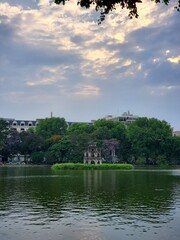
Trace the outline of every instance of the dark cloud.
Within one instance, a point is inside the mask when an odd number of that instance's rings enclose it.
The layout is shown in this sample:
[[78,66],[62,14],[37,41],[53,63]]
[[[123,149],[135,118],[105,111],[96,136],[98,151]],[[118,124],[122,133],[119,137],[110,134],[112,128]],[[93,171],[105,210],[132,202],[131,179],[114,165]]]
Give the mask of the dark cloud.
[[[167,60],[171,57],[175,57],[180,55],[180,47],[179,43],[180,35],[180,31],[178,31],[179,19],[177,19],[177,13],[174,13],[172,17],[168,21],[162,25],[155,25],[151,27],[144,27],[132,32],[125,38],[129,40],[125,43],[119,44],[114,44],[113,46],[109,46],[110,51],[115,50],[117,51],[116,57],[123,57],[123,59],[130,59],[134,62],[131,64],[141,64],[142,70],[140,71],[134,69],[135,73],[133,78],[138,80],[142,79],[146,80],[145,84],[158,85],[162,84],[171,85],[180,85],[180,70],[179,63],[173,63]],[[123,70],[127,69],[132,70],[132,65],[130,66],[114,70],[114,74],[123,73]],[[165,54],[168,49],[169,53]]]
[[78,45],[84,44],[85,41],[88,40],[88,36],[86,36],[80,35],[82,36],[78,35],[73,35],[75,36],[70,37],[71,41],[74,43]]
[[11,54],[9,54],[9,59],[10,63],[20,67],[25,67],[28,65],[47,65],[51,66],[61,64],[72,64],[77,61],[80,60],[80,56],[77,54],[72,52],[68,52],[64,50],[58,51],[55,50],[47,46],[38,47],[38,48],[19,43],[19,44],[16,45],[16,49],[11,49]]
[[[148,59],[145,57],[150,56],[151,58],[154,56],[162,55],[162,51],[164,50],[171,49],[176,52],[177,49],[180,49],[179,41],[180,37],[180,31],[178,31],[179,25],[179,18],[177,21],[177,17],[175,13],[170,19],[167,20],[170,22],[165,23],[162,25],[155,25],[151,27],[144,27],[140,29],[136,30],[132,32],[128,35],[128,43],[124,45],[124,51],[121,51],[127,54],[131,54],[132,57],[135,57],[140,60],[143,59]],[[144,51],[133,51],[135,46],[139,46]]]
[[2,53],[4,49],[4,47],[10,47],[10,45],[9,45],[11,41],[14,34],[14,32],[13,27],[5,23],[3,23],[8,18],[4,16],[1,16],[0,19],[2,23],[1,22],[0,25],[0,46],[1,50],[0,52]]
[[180,86],[180,73],[179,64],[174,64],[166,61],[166,62],[159,63],[151,65],[152,64],[146,65],[145,64],[145,68],[148,69],[148,73],[149,71],[147,78],[148,82],[154,85],[166,84],[167,85],[176,85]]
[[80,59],[80,55],[77,53],[63,50],[59,51],[58,51],[50,46],[49,47],[47,43],[37,46],[28,45],[17,36],[12,28],[6,25],[2,24],[0,26],[0,36],[1,34],[0,40],[1,46],[0,44],[0,49],[1,57],[3,54],[3,57],[7,58],[10,65],[18,66],[20,67],[24,67],[28,65],[50,65],[65,64],[69,64],[75,62]]
[[[53,47],[51,46],[50,41],[48,44],[48,37],[51,41],[53,39],[53,35],[45,36],[45,39],[42,38],[41,42],[39,44],[33,45],[26,43],[24,39],[21,38],[18,34],[20,30],[19,28],[22,18],[20,14],[15,16],[15,17],[11,19],[6,16],[0,16],[1,23],[0,24],[0,70],[1,68],[1,61],[3,62],[5,59],[9,66],[13,66],[19,68],[27,67],[29,65],[49,65],[51,66],[61,64],[72,64],[80,60],[80,56],[77,52],[62,50],[58,51]],[[43,35],[43,29],[37,33]],[[20,1],[15,1],[13,4],[20,3]],[[31,1],[34,5],[38,1]],[[27,1],[24,1],[24,3],[27,7]],[[6,2],[8,1],[3,1]]]

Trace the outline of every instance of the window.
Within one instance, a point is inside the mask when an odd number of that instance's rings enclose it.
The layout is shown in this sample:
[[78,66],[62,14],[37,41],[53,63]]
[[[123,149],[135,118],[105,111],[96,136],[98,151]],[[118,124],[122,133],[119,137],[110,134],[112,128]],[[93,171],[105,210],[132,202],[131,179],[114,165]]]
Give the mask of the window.
[[28,126],[30,127],[33,126],[32,122],[28,122]]
[[17,122],[15,120],[12,124],[13,126],[17,126]]
[[20,125],[21,126],[25,126],[25,122],[21,122]]

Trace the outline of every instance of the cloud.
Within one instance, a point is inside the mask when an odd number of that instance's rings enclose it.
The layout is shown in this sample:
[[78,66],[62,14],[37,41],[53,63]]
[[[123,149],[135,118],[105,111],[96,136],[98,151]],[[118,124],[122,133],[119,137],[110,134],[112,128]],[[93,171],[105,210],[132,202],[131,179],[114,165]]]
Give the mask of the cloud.
[[99,87],[90,85],[84,85],[80,84],[76,86],[76,88],[75,95],[87,97],[87,96],[89,97],[98,96],[100,95],[100,91]]
[[[167,7],[161,4],[157,5],[148,1],[143,4],[139,4],[139,18],[130,20],[127,17],[127,11],[119,8],[108,15],[101,25],[97,24],[98,15],[93,8],[83,9],[76,5],[76,1],[68,1],[65,6],[57,6],[51,1],[45,0],[37,1],[21,0],[7,1],[3,0],[0,4],[0,96],[1,105],[0,109],[2,114],[9,113],[20,115],[25,115],[27,104],[33,114],[50,112],[54,109],[70,119],[77,118],[91,118],[86,108],[91,109],[92,118],[98,118],[113,112],[131,110],[140,115],[149,114],[156,114],[161,107],[163,116],[167,116],[166,112],[171,110],[172,105],[180,101],[178,94],[180,83],[179,55],[180,51],[179,44],[180,35],[179,28],[179,17],[173,8]],[[44,100],[47,109],[41,105]],[[36,110],[29,106],[36,104]],[[169,109],[163,107],[169,105]],[[16,99],[13,103],[12,98]]]
[[176,92],[180,91],[180,86],[176,87],[178,86],[170,85],[158,85],[160,86],[150,87],[151,86],[147,87],[147,90],[148,94],[153,95],[160,96],[158,97],[164,96],[170,94],[174,94],[174,92]]
[[180,61],[180,54],[179,56],[175,57],[168,58],[167,60],[172,63],[178,64]]

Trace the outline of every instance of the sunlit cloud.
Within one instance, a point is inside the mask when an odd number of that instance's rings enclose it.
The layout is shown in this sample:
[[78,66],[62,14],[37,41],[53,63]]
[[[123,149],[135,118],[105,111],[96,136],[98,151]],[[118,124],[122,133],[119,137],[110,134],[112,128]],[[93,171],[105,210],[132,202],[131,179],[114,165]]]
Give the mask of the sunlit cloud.
[[132,60],[128,59],[123,63],[123,66],[130,66],[132,64]]
[[171,51],[168,49],[165,51],[165,55],[168,55]]
[[27,84],[29,86],[46,85],[49,85],[55,82],[55,80],[48,78],[47,79],[43,79],[35,82],[31,81],[28,81]]
[[178,57],[172,57],[167,59],[169,62],[177,64],[180,62],[180,56],[176,56]]
[[140,64],[137,66],[137,70],[140,71],[142,70],[142,64]]
[[45,66],[44,66],[40,69],[39,70],[34,76],[32,80],[28,79],[26,82],[27,86],[35,87],[38,86],[53,85],[57,84],[62,81],[65,81],[66,79],[66,75],[70,68],[69,66],[66,66],[62,64],[63,65],[53,67]]
[[7,3],[0,3],[0,8],[1,12],[0,10],[0,15],[4,15],[5,17],[7,14],[10,19],[18,14],[20,14],[23,9],[19,6],[17,7],[18,6],[13,6]]
[[50,2],[49,0],[39,0],[38,5],[41,6],[45,6],[50,5],[49,1]]
[[160,62],[160,59],[159,58],[155,58],[154,57],[153,62],[156,63]]
[[77,86],[76,89],[75,95],[80,96],[87,96],[91,97],[100,95],[100,91],[99,87],[91,85],[81,85],[81,84]]
[[135,46],[135,51],[137,52],[141,52],[145,50],[139,46]]

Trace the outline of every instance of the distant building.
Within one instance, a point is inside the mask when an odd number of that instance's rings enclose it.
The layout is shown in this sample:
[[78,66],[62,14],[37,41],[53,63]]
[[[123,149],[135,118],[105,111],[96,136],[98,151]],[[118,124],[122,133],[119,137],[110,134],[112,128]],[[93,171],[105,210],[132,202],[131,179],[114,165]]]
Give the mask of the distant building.
[[21,164],[30,163],[31,160],[29,155],[24,155],[17,153],[19,154],[14,154],[9,156],[8,159],[8,163],[13,164]]
[[[30,128],[35,129],[38,124],[40,120],[44,120],[43,119],[29,120],[18,120],[11,118],[13,119],[9,118],[0,118],[1,119],[5,120],[9,125],[10,128],[14,129],[19,132],[27,131]],[[75,122],[66,122],[68,126],[70,126],[75,123],[77,123]],[[76,122],[78,123],[82,123],[93,124],[89,122]]]
[[112,115],[108,115],[106,116],[102,119],[109,120],[113,120],[114,118],[114,116]]
[[30,128],[36,129],[35,128],[38,123],[38,120],[19,120],[7,118],[1,118],[4,120],[9,124],[10,128],[17,130],[19,132],[27,131]]
[[180,131],[174,131],[173,134],[175,136],[180,136]]
[[94,144],[90,144],[88,147],[88,150],[84,152],[84,164],[102,164],[102,160],[101,153],[100,149],[98,149],[95,143]]
[[138,119],[139,117],[139,116],[131,114],[129,110],[128,112],[124,112],[122,115],[118,116],[108,115],[105,117],[103,119],[115,121],[120,122],[127,123],[131,123]]

